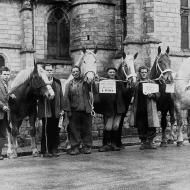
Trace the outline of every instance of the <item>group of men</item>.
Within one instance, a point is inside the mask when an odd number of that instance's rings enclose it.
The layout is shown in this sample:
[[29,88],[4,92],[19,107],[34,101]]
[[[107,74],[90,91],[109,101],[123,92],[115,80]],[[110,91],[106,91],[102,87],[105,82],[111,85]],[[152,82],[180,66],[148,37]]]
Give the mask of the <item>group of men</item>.
[[[92,145],[92,121],[90,100],[90,94],[89,94],[91,87],[84,79],[81,73],[80,67],[76,66],[73,66],[71,72],[73,78],[67,85],[65,91],[65,95],[63,96],[61,83],[60,80],[54,77],[54,69],[52,65],[45,65],[44,68],[46,71],[49,80],[55,93],[55,97],[51,100],[44,101],[44,97],[39,97],[38,106],[38,118],[42,120],[42,125],[41,153],[43,157],[58,157],[59,134],[60,130],[58,126],[60,116],[64,113],[69,121],[68,130],[68,136],[71,146],[70,155],[76,155],[81,153],[90,154]],[[139,149],[155,149],[156,147],[153,142],[153,140],[156,134],[156,127],[159,127],[159,124],[156,105],[156,100],[159,96],[159,93],[149,94],[143,94],[143,83],[152,83],[152,81],[148,79],[148,68],[144,66],[139,68],[139,77],[138,81],[134,86],[134,99],[130,119],[130,124],[138,129],[138,133],[142,143]],[[105,126],[104,130],[104,134],[106,134],[106,144],[104,139],[103,145],[99,150],[100,152],[109,151],[117,151],[121,149],[117,144],[117,132],[121,118],[121,114],[125,113],[124,102],[124,96],[125,86],[120,82],[116,82],[116,93],[110,95],[110,101],[102,95],[103,103],[105,104],[102,113],[104,117],[104,122]],[[1,154],[6,138],[6,131],[9,127],[8,118],[9,109],[8,104],[8,82],[10,78],[10,70],[6,67],[1,67],[0,72],[1,77],[0,78],[0,152]],[[107,77],[112,80],[117,80],[117,71],[115,68],[111,67],[107,69]],[[0,161],[4,158],[0,153]],[[98,93],[98,90],[94,90],[95,93]],[[94,89],[97,89],[94,84]]]

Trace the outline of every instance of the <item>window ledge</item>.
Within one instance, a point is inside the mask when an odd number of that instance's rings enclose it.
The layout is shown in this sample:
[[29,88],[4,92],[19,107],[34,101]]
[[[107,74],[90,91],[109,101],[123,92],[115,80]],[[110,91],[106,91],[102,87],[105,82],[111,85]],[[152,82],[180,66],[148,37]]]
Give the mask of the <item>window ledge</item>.
[[177,57],[190,57],[190,49],[184,49],[180,51],[172,51],[170,52],[170,56]]
[[66,58],[68,59],[38,59],[37,62],[41,64],[45,64],[60,65],[72,65],[73,64],[73,60],[70,58]]

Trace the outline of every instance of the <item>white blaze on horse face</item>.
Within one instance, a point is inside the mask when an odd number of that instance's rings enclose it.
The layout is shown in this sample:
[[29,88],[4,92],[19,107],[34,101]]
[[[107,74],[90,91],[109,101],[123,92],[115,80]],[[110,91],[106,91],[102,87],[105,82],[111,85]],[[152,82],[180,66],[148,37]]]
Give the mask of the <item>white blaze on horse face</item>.
[[83,58],[83,61],[81,67],[81,72],[85,75],[86,79],[86,81],[90,83],[91,82],[94,80],[95,76],[95,75],[97,72],[96,60],[96,56],[92,51],[88,50],[86,50],[86,52]]
[[127,70],[126,74],[128,79],[131,78],[132,78],[132,82],[136,82],[137,75],[136,74],[135,69],[135,65],[134,67],[135,63],[134,56],[132,55],[126,55],[126,58],[124,60],[124,66],[128,67],[127,68]]
[[43,86],[46,88],[45,92],[45,96],[49,99],[53,99],[55,95],[55,94],[50,84],[50,82],[47,76],[46,72],[42,67],[38,66],[38,73],[39,75],[43,81],[45,85]]

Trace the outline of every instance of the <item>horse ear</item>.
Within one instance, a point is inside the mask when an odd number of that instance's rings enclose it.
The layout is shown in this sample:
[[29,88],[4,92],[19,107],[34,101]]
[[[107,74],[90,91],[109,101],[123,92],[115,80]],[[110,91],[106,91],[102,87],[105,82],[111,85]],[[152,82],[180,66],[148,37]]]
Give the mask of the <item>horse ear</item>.
[[94,54],[96,54],[98,50],[97,44],[94,50]]
[[126,58],[126,54],[123,50],[123,52],[122,56],[124,60]]
[[161,51],[161,47],[159,45],[158,50],[158,55],[160,55]]
[[34,69],[37,69],[37,64],[35,59],[34,62]]
[[82,50],[85,55],[86,52],[86,48],[84,47],[83,46]]
[[134,56],[134,59],[136,59],[138,55],[138,51]]
[[166,50],[166,52],[168,55],[170,50],[169,46],[168,46]]

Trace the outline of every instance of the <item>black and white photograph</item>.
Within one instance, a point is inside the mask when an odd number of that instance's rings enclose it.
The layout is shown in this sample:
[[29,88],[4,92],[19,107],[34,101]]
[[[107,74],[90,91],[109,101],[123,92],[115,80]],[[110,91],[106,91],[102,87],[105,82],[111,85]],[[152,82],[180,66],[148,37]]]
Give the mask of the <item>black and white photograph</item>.
[[0,180],[0,190],[190,190],[190,0],[0,0]]

